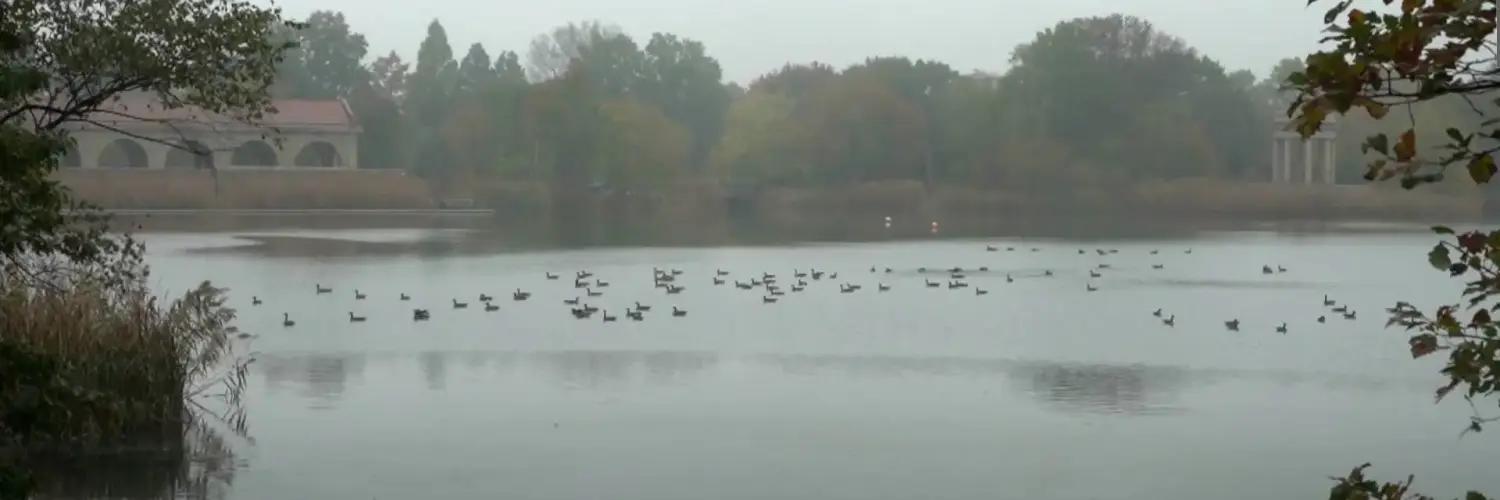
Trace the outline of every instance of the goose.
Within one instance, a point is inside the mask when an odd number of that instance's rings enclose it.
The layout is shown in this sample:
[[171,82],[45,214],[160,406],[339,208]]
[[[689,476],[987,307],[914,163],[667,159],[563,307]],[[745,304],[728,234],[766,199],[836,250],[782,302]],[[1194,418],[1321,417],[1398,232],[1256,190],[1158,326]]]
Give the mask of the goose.
[[588,271],[581,270],[576,273],[576,279],[581,280],[589,278],[594,276],[594,274]]
[[1029,250],[1032,252],[1039,252],[1040,249],[1038,248],[1034,247]]
[[666,290],[666,294],[680,294],[686,288],[684,287],[672,285],[669,285]]
[[979,271],[984,272],[988,272],[991,270],[986,266],[984,266],[979,268]]
[[1091,292],[1097,291],[1099,289],[1090,283],[1086,283],[1086,291]]
[[327,288],[323,287],[319,284],[315,284],[315,289],[317,294],[325,294],[333,292],[332,288]]
[[636,301],[635,304],[635,311],[650,311],[652,306],[644,305]]
[[594,291],[590,288],[586,288],[586,295],[591,297],[595,297],[602,296],[604,292],[596,292]]
[[735,280],[735,286],[740,289],[744,289],[747,290],[752,288],[753,286],[752,284],[744,283]]
[[1187,248],[1184,253],[1187,254],[1192,254],[1193,252],[1192,248]]
[[581,280],[575,280],[574,284],[575,288],[586,288],[591,284],[587,281]]
[[1044,270],[1044,276],[1053,276],[1053,272],[1050,270]]
[[1102,269],[1109,269],[1111,268],[1111,264],[1107,263],[1101,263],[1097,265],[1097,268]]
[[1154,269],[1164,269],[1164,264],[1153,264],[1152,267]]
[[1161,308],[1159,308],[1152,312],[1153,317],[1154,316],[1160,318],[1162,317],[1163,311]]
[[[803,278],[807,277],[808,273],[807,272],[803,272],[799,270],[794,270],[793,277],[796,278]],[[875,267],[872,265],[872,272],[874,272]]]
[[1318,324],[1319,323],[1325,323],[1326,321],[1326,317],[1322,315],[1320,315],[1317,319]]
[[1337,313],[1346,313],[1348,310],[1347,306],[1338,306],[1330,308],[1332,309],[1330,310]]
[[672,316],[677,317],[683,317],[687,315],[687,311],[680,309],[676,306],[673,306]]
[[463,303],[459,302],[455,299],[452,299],[452,308],[457,309],[463,309],[468,307],[468,303]]
[[751,278],[750,283],[751,286],[760,286],[764,285],[764,281],[761,280],[756,278]]
[[837,272],[833,272],[828,274],[829,279],[837,279],[838,275],[838,273]]
[[1014,280],[1010,273],[1006,273],[1006,282],[1009,283],[1013,283]]
[[529,292],[524,292],[518,288],[513,292],[512,296],[514,301],[524,301],[529,299],[533,295]]
[[1277,333],[1281,333],[1283,334],[1287,333],[1287,325],[1284,321],[1281,325],[1276,327],[1275,330]]
[[282,325],[285,327],[291,327],[295,325],[295,321],[291,320],[289,317],[289,313],[283,312],[283,320]]
[[730,274],[728,271],[725,271],[721,269],[717,269],[716,271],[716,275],[719,276],[726,276]]
[[609,282],[597,279],[595,281],[595,286],[601,287],[601,288],[610,286]]
[[725,284],[725,280],[722,279],[717,277],[713,277],[712,280],[713,285],[717,285],[716,286]]
[[1175,315],[1171,315],[1171,316],[1163,320],[1163,324],[1170,327],[1175,326]]
[[815,280],[821,280],[825,273],[824,271],[810,270],[811,277]]
[[352,311],[348,313],[349,315],[349,322],[353,323],[354,322],[365,322],[367,319],[367,317],[356,316]]
[[763,303],[766,304],[776,303],[778,299],[775,297],[767,296],[763,296],[762,299]]
[[611,316],[607,311],[602,313],[601,317],[603,322],[613,322],[617,320],[617,316]]
[[1011,252],[1015,251],[1015,247],[1011,246],[1006,248],[1006,251]]
[[366,298],[366,294],[362,293],[357,288],[354,292],[354,296],[356,300],[363,300]]
[[560,276],[549,272],[545,272],[545,276],[547,280],[556,280],[560,278]]
[[1262,269],[1262,273],[1265,274],[1271,274],[1274,272],[1270,266],[1264,265],[1263,265]]
[[410,296],[404,293],[400,293],[399,298],[399,300],[404,301],[408,301],[412,298]]
[[1152,255],[1156,255],[1160,252],[1156,249],[1154,249],[1150,251],[1151,256]]
[[579,297],[574,297],[576,298],[562,300],[564,301],[562,302],[567,305],[578,305],[580,301]]
[[857,289],[846,284],[840,284],[840,293],[853,293]]
[[987,245],[986,247],[986,251],[991,252],[999,251],[997,247],[991,245]]
[[574,308],[570,310],[576,319],[584,319],[589,317],[594,313],[586,308]]
[[774,289],[776,290],[769,290],[770,295],[773,296],[779,297],[785,295],[785,292],[784,292],[779,289]]
[[1237,318],[1232,320],[1224,322],[1225,327],[1230,331],[1239,331],[1240,327],[1240,322]]
[[963,279],[967,276],[961,273],[951,273],[950,275],[950,279],[956,279],[954,280]]
[[1287,269],[1279,265],[1276,267],[1278,273],[1283,273],[1287,272]]
[[957,281],[950,281],[948,284],[948,288],[951,289],[963,288],[967,286],[967,284]]
[[262,300],[255,296],[252,296],[252,304],[253,306],[257,306],[262,304]]
[[494,297],[480,292],[478,298],[480,302],[488,302],[493,301]]
[[1328,306],[1332,306],[1336,305],[1336,301],[1333,300],[1329,298],[1329,296],[1325,294],[1323,297],[1323,305]]
[[484,305],[484,311],[489,312],[493,312],[499,310],[500,306],[487,301]]
[[1088,273],[1091,278],[1100,278],[1101,274],[1095,271],[1091,270]]
[[975,288],[975,296],[984,295],[988,293],[988,291],[980,288]]
[[1085,254],[1085,250],[1083,249],[1078,249],[1077,252],[1077,254],[1081,255]]
[[885,292],[890,290],[891,289],[890,285],[882,283],[881,283],[879,284],[878,285],[878,291],[881,292]]
[[627,310],[625,315],[634,321],[643,321],[644,317],[641,311],[631,311]]
[[805,285],[794,285],[790,288],[792,292],[800,292],[804,290],[805,289]]
[[590,313],[598,312],[599,308],[595,306],[589,304],[585,304],[580,307],[584,310]]
[[1351,310],[1351,311],[1346,312],[1342,315],[1345,319],[1352,320],[1356,319],[1356,312]]
[[935,282],[929,279],[925,279],[925,283],[928,288],[936,288],[941,286],[941,283]]
[[413,309],[413,321],[424,321],[430,319],[430,314],[428,310],[424,309]]

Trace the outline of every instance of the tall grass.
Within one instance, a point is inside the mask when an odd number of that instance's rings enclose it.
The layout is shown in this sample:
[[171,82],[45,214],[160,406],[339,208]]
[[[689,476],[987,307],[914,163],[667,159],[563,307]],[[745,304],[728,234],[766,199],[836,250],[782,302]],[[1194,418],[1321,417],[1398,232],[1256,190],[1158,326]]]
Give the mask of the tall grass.
[[424,180],[394,170],[276,169],[222,169],[216,173],[203,170],[150,169],[61,169],[54,176],[79,199],[110,209],[425,209],[433,207],[432,191]]
[[247,362],[234,358],[233,310],[224,306],[224,291],[206,282],[165,306],[140,285],[106,285],[76,278],[61,286],[17,274],[14,269],[5,275],[5,289],[0,295],[0,437],[0,449],[90,450],[120,446],[183,447],[182,438],[188,426],[209,417],[242,429],[242,413],[237,410]]

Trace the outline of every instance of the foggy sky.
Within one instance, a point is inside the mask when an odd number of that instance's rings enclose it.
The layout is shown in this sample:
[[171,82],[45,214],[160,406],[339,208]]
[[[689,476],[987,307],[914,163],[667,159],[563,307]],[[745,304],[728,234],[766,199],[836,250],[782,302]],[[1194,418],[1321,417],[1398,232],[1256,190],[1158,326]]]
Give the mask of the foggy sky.
[[640,41],[657,30],[701,40],[724,67],[726,79],[743,83],[787,62],[821,61],[841,68],[874,55],[900,55],[941,60],[961,71],[1003,71],[1013,46],[1031,40],[1036,32],[1067,18],[1118,13],[1146,18],[1160,30],[1178,36],[1232,70],[1249,69],[1262,78],[1280,57],[1299,57],[1316,48],[1322,14],[1330,0],[1307,7],[1304,0],[760,0],[753,2],[714,0],[276,0],[289,16],[302,18],[314,10],[342,10],[354,30],[367,35],[372,56],[394,51],[411,61],[430,21],[437,17],[446,28],[456,57],[461,57],[469,44],[480,41],[493,56],[501,50],[514,50],[524,56],[528,42],[538,34],[568,22],[593,19],[615,23]]

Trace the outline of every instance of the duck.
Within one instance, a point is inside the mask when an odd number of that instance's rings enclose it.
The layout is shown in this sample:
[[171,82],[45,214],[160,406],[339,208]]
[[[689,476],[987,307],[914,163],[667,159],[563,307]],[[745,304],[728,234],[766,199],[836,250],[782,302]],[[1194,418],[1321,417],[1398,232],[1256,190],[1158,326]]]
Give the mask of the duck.
[[456,300],[457,299],[452,299],[452,308],[457,309],[463,309],[468,307],[468,303],[462,303]]
[[680,309],[676,306],[673,306],[672,316],[677,317],[685,317],[688,311]]
[[283,315],[283,320],[282,325],[285,327],[291,327],[296,325],[295,321],[291,320],[288,313],[284,312]]
[[348,313],[349,315],[349,322],[353,323],[354,322],[365,322],[367,319],[367,317],[356,316],[352,311]]
[[1240,327],[1240,321],[1237,319],[1232,319],[1234,320],[1225,321],[1224,324],[1226,328],[1230,331],[1239,331]]

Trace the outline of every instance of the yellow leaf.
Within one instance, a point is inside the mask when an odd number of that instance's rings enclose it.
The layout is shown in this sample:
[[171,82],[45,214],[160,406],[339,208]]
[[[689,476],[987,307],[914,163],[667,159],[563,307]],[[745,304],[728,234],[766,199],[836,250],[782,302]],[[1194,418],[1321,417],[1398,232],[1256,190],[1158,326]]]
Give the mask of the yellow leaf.
[[1355,99],[1355,104],[1363,109],[1373,118],[1378,120],[1387,115],[1389,108],[1385,105],[1370,98],[1361,96]]
[[1415,157],[1416,145],[1416,137],[1413,129],[1409,129],[1402,133],[1397,143],[1393,149],[1393,152],[1397,161],[1405,162],[1410,160]]
[[1496,172],[1497,168],[1493,157],[1487,154],[1482,154],[1471,159],[1467,166],[1469,172],[1472,179],[1477,183],[1483,184],[1489,182]]
[[1354,9],[1348,13],[1349,25],[1352,26],[1360,25],[1365,23],[1366,15],[1362,10]]

